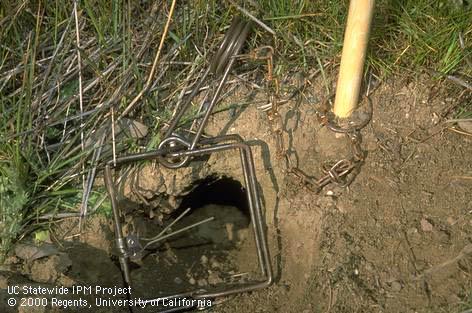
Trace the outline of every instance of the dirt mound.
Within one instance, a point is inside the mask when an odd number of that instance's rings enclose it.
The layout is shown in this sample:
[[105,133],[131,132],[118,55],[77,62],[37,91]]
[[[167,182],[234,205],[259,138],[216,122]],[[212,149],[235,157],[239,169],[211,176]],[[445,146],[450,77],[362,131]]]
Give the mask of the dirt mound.
[[[416,83],[394,82],[384,83],[372,96],[374,115],[372,122],[362,131],[367,158],[359,175],[346,190],[330,184],[317,195],[286,174],[285,160],[276,155],[277,142],[264,113],[252,105],[230,114],[222,113],[214,116],[208,129],[208,134],[237,133],[251,141],[277,283],[266,290],[234,296],[215,308],[213,312],[240,312],[243,307],[255,312],[455,312],[471,307],[471,255],[472,231],[471,206],[472,138],[448,131],[440,121],[456,103],[425,77]],[[167,170],[154,163],[148,163],[136,169],[120,189],[128,215],[127,230],[140,230],[142,237],[155,234],[193,203],[192,212],[172,229],[178,229],[210,217],[214,220],[158,246],[132,268],[132,275],[142,295],[157,295],[163,292],[175,292],[249,279],[257,267],[257,258],[251,232],[250,220],[241,203],[244,193],[242,184],[237,187],[226,185],[209,193],[204,191],[221,178],[237,183],[243,182],[238,153],[225,152],[192,162],[190,167],[178,171]],[[295,155],[299,168],[310,175],[319,177],[323,163],[350,151],[343,148],[345,137],[334,136],[318,123],[313,103],[291,101],[283,105],[280,111],[284,121],[284,139],[289,150]],[[121,284],[116,257],[111,246],[111,231],[109,219],[91,219],[91,228],[79,237],[82,242],[70,242],[63,246],[69,260],[55,278],[68,277],[71,282]],[[51,256],[44,264],[58,261]],[[33,274],[30,279],[43,281]]]

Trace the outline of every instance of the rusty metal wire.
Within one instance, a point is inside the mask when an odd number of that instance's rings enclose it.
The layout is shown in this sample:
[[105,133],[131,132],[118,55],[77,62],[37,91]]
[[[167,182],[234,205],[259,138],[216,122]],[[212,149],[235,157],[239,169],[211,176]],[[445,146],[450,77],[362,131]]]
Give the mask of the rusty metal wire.
[[[352,155],[350,158],[345,158],[338,161],[331,165],[323,165],[321,177],[317,178],[309,175],[302,171],[291,159],[290,153],[285,147],[283,135],[284,129],[284,125],[282,117],[278,110],[279,108],[279,81],[273,74],[273,61],[274,49],[271,47],[263,47],[264,54],[256,53],[253,57],[257,59],[267,60],[267,85],[268,99],[269,103],[265,109],[276,144],[276,157],[285,159],[285,169],[286,173],[300,184],[317,193],[321,191],[323,187],[331,183],[335,184],[343,188],[349,186],[358,174],[363,163],[366,155],[361,146],[362,142],[361,129],[365,127],[370,121],[372,117],[372,101],[367,97],[368,108],[367,117],[360,122],[356,123],[349,121],[346,127],[342,127],[337,124],[334,115],[327,109],[315,111],[320,124],[325,126],[333,132],[345,134],[349,139],[351,145]],[[328,108],[327,104],[322,107]]]

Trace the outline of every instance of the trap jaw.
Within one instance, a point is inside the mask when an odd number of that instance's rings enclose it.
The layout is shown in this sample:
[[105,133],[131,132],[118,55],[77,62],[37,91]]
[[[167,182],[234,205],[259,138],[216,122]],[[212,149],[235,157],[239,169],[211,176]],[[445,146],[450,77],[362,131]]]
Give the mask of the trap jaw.
[[[118,206],[116,185],[113,178],[113,169],[127,163],[149,160],[156,160],[165,167],[175,169],[187,166],[194,157],[207,156],[213,153],[236,150],[239,152],[246,193],[257,253],[262,279],[242,284],[222,284],[210,290],[198,289],[178,294],[160,296],[145,301],[153,301],[164,298],[171,298],[190,297],[194,299],[215,298],[265,288],[273,284],[273,276],[265,230],[264,218],[262,212],[253,156],[250,146],[237,134],[206,138],[202,137],[203,131],[211,113],[216,104],[237,55],[241,49],[250,30],[250,24],[237,17],[233,21],[222,42],[210,66],[196,84],[190,95],[183,104],[180,110],[172,120],[166,133],[157,150],[123,156],[107,162],[105,169],[105,183],[111,202],[113,213],[116,243],[118,249],[120,265],[126,285],[132,286],[133,284],[130,273],[130,258],[139,256],[143,249],[137,234],[124,235],[121,222],[122,213]],[[174,132],[179,127],[179,122],[189,108],[192,100],[198,92],[206,78],[210,73],[217,77],[222,76],[207,108],[202,102],[201,109],[205,109],[204,116],[200,122],[193,138],[187,138]]]

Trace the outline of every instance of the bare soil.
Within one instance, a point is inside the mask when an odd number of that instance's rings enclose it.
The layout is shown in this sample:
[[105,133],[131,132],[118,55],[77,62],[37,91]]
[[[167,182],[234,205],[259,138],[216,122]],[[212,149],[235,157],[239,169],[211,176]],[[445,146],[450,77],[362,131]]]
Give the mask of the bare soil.
[[[443,121],[450,116],[456,106],[472,100],[458,95],[451,86],[421,76],[415,81],[392,80],[384,83],[370,95],[374,105],[373,121],[361,132],[367,157],[360,173],[347,189],[328,184],[320,193],[314,193],[285,173],[285,161],[276,155],[276,140],[265,114],[252,106],[215,115],[208,128],[208,134],[237,133],[249,140],[253,149],[276,282],[268,289],[224,299],[212,312],[229,313],[245,311],[258,312],[461,312],[472,308],[472,138],[447,129]],[[159,246],[133,268],[132,274],[139,294],[152,296],[200,287],[205,288],[249,278],[257,271],[257,261],[249,217],[242,204],[235,200],[242,195],[231,189],[226,196],[210,199],[209,193],[195,199],[195,190],[207,177],[228,178],[243,182],[237,153],[227,152],[193,162],[189,168],[175,171],[166,170],[153,163],[140,166],[121,188],[124,206],[128,212],[127,229],[141,230],[141,236],[156,234],[188,205],[199,202],[173,231],[213,215],[214,220]],[[2,273],[0,287],[16,283],[35,283],[70,286],[76,284],[121,285],[119,267],[114,252],[111,220],[98,216],[90,218],[84,234],[71,237],[76,221],[59,223],[55,235],[62,254],[27,262],[13,257]],[[344,137],[335,136],[318,123],[313,103],[290,101],[279,110],[284,122],[284,143],[298,161],[299,169],[319,178],[322,163],[342,158],[349,154]],[[323,94],[322,83],[312,81],[313,94]],[[228,204],[220,201],[225,197],[234,198]],[[248,93],[243,86],[239,92]]]

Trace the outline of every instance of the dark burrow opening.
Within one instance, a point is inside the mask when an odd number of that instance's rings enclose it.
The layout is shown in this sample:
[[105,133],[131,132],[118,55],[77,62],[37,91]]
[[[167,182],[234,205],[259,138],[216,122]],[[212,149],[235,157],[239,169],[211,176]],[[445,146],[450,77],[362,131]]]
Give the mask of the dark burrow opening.
[[180,206],[169,216],[164,227],[182,215],[186,210],[190,209],[181,219],[172,226],[170,232],[194,225],[211,218],[211,220],[171,237],[151,250],[143,260],[140,267],[132,271],[132,278],[136,290],[144,296],[166,295],[199,289],[211,290],[213,288],[219,289],[222,285],[243,282],[248,279],[247,273],[252,270],[253,263],[246,259],[256,259],[254,242],[247,199],[246,190],[239,181],[229,177],[218,177],[212,176],[196,182],[190,189],[191,191],[183,196]]
[[183,197],[179,208],[173,213],[173,217],[176,217],[188,208],[194,209],[198,209],[207,205],[212,205],[231,206],[238,210],[248,218],[248,224],[250,216],[246,192],[246,190],[240,182],[232,178],[224,176],[220,177],[211,176],[194,183],[193,189],[189,193]]

